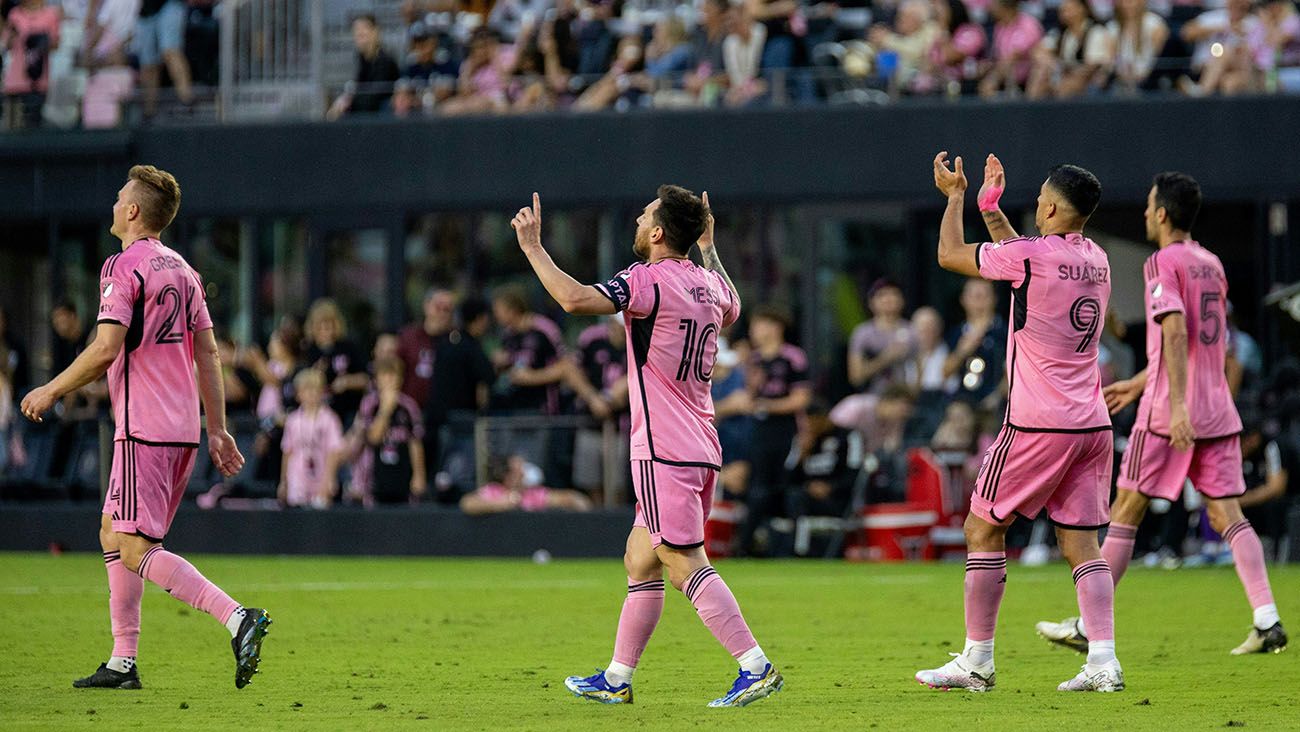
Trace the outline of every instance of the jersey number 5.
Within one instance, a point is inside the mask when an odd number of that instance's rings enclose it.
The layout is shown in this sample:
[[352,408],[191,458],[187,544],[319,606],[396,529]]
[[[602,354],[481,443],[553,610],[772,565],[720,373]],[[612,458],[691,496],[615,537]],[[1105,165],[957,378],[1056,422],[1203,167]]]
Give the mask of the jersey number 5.
[[1213,291],[1201,293],[1200,302],[1200,318],[1201,324],[1198,336],[1201,343],[1207,345],[1213,345],[1219,342],[1223,329],[1223,317],[1221,312],[1215,312],[1215,304],[1222,302],[1222,293]]
[[1103,316],[1099,301],[1096,297],[1084,296],[1075,300],[1070,309],[1069,315],[1071,324],[1074,329],[1084,334],[1076,349],[1076,353],[1083,353],[1097,333],[1101,325]]
[[708,382],[711,376],[712,364],[706,373],[704,366],[704,354],[711,339],[716,341],[717,327],[715,323],[708,323],[701,329],[694,319],[680,319],[679,330],[684,331],[682,356],[676,375],[676,381],[687,381],[693,376],[697,381]]

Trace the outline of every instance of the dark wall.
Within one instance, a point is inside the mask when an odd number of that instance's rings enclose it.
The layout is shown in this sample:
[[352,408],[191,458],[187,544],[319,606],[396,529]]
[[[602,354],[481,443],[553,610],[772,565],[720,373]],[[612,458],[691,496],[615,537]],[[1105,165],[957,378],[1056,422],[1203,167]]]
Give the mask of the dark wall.
[[512,208],[524,204],[533,189],[555,205],[616,202],[641,204],[660,182],[673,181],[714,192],[718,200],[753,201],[887,200],[927,203],[934,198],[930,160],[942,148],[969,160],[972,189],[978,187],[983,154],[996,150],[1010,172],[1010,197],[1032,196],[1051,164],[1067,161],[1090,167],[1104,183],[1107,201],[1141,201],[1153,172],[1176,167],[1197,175],[1211,199],[1289,199],[1300,190],[1300,147],[1293,143],[1300,124],[1300,96],[1227,100],[1152,99],[1003,104],[920,102],[877,108],[612,114],[333,123],[226,127],[152,128],[127,132],[0,135],[0,219],[30,219],[56,214],[104,217],[128,165],[146,161],[172,170],[183,184],[185,215],[301,213],[336,210],[383,212],[464,208]]

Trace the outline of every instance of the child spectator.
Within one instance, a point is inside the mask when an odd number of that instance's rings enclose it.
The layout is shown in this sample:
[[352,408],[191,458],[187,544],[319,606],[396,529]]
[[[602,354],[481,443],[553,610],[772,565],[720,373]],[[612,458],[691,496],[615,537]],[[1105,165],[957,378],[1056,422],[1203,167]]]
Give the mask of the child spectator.
[[389,504],[415,502],[426,492],[427,478],[423,445],[424,429],[423,418],[419,404],[401,392],[405,368],[401,361],[396,359],[386,359],[375,363],[375,389],[363,399],[353,430],[364,444],[354,470],[354,492],[360,492],[367,501]]
[[293,380],[300,407],[289,414],[285,423],[282,444],[283,455],[281,477],[277,495],[281,504],[292,507],[326,508],[336,491],[335,454],[344,445],[341,419],[324,402],[324,376],[317,370],[309,369],[301,372]]

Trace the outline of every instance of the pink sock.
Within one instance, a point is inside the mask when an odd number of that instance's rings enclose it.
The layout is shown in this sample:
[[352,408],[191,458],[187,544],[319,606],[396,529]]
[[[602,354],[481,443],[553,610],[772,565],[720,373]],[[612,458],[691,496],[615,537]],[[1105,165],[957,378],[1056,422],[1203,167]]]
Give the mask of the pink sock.
[[1116,587],[1125,573],[1132,556],[1137,530],[1136,526],[1111,522],[1101,549],[1102,556],[1110,568],[1114,584]]
[[663,579],[641,582],[628,579],[628,592],[620,616],[613,657],[614,661],[633,668],[637,666],[639,659],[659,621],[663,610],[665,594],[665,584]]
[[[1074,568],[1073,575],[1081,617],[1090,642],[1114,640],[1114,625],[1113,610],[1115,583],[1111,576],[1111,569],[1106,559],[1096,559],[1081,563]],[[1108,536],[1107,544],[1111,543]]]
[[706,566],[689,575],[682,591],[692,603],[701,619],[718,641],[737,659],[758,645],[744,619],[733,594],[712,566]]
[[112,656],[126,658],[137,657],[140,631],[141,605],[144,583],[140,576],[131,572],[121,563],[119,551],[104,552],[110,595],[110,612],[112,631],[114,642]]
[[181,557],[166,551],[161,545],[155,545],[144,554],[139,567],[139,575],[160,586],[174,597],[214,617],[224,624],[240,605],[202,575],[191,564]]
[[1262,545],[1249,520],[1244,519],[1226,528],[1222,536],[1230,545],[1238,575],[1245,589],[1252,608],[1273,604],[1274,602],[1266,569]]
[[970,641],[988,641],[994,638],[998,613],[1006,585],[1006,557],[1004,551],[994,552],[969,552],[967,556],[964,589],[966,636]]

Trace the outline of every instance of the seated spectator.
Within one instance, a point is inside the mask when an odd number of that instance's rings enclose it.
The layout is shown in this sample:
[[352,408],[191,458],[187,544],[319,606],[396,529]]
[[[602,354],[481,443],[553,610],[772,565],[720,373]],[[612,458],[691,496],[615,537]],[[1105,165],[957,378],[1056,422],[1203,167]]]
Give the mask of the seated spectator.
[[439,106],[440,113],[447,115],[498,113],[507,111],[509,106],[507,91],[511,77],[515,71],[519,55],[516,46],[503,46],[499,33],[489,28],[477,28],[470,38],[467,55],[461,65],[456,94]]
[[933,0],[932,8],[935,20],[942,32],[937,33],[921,64],[921,71],[914,78],[909,91],[918,94],[945,92],[950,96],[974,91],[979,75],[979,59],[986,46],[987,38],[983,27],[972,21],[964,0]]
[[763,24],[755,21],[748,2],[733,5],[730,11],[730,33],[723,41],[723,54],[725,70],[728,81],[728,89],[725,99],[727,106],[742,107],[767,94],[767,82],[759,76],[768,31]]
[[458,65],[449,50],[442,48],[439,35],[433,27],[422,21],[417,21],[407,30],[410,45],[407,63],[403,71],[403,76],[408,79],[423,82],[427,84],[441,78],[455,79],[458,75]]
[[866,500],[870,503],[901,500],[905,491],[906,464],[904,448],[908,425],[914,413],[914,403],[912,393],[904,385],[894,385],[881,394],[859,394],[846,397],[830,411],[829,418],[837,427],[855,432],[862,441],[863,469],[867,474]]
[[868,297],[871,319],[857,326],[851,334],[847,358],[849,383],[854,389],[878,393],[903,379],[904,363],[916,350],[915,336],[908,321],[902,317],[905,302],[901,288],[892,280],[880,279],[872,285]]
[[887,68],[886,55],[893,54],[893,71],[889,81],[896,88],[905,89],[912,88],[932,47],[943,32],[942,28],[932,20],[930,0],[903,0],[894,18],[893,30],[884,25],[877,25],[871,28],[868,34],[868,40],[876,51],[877,65],[879,69]]
[[562,337],[558,327],[550,320],[531,311],[523,294],[518,290],[507,288],[497,293],[492,303],[494,317],[503,330],[501,348],[494,355],[494,365],[499,375],[493,403],[496,408],[510,411],[555,414],[559,411],[559,386],[567,367],[562,361]]
[[962,291],[960,302],[966,316],[965,321],[949,333],[948,339],[950,354],[944,366],[944,378],[955,377],[959,380],[957,395],[991,410],[993,402],[1000,401],[1000,389],[1004,375],[1008,332],[1005,320],[996,312],[997,296],[993,284],[980,278],[969,278]]
[[986,73],[979,86],[979,93],[985,97],[993,97],[1004,91],[1014,94],[1019,93],[1027,82],[1032,64],[1032,56],[1043,36],[1042,26],[1036,18],[1021,9],[1021,0],[995,0],[991,10],[995,20],[992,49],[993,53],[992,66]]
[[[1247,491],[1238,499],[1246,516],[1257,529],[1261,537],[1271,538],[1276,545],[1288,532],[1287,518],[1300,497],[1300,459],[1293,444],[1283,434],[1266,434],[1265,425],[1247,415],[1246,425],[1241,436],[1241,446]],[[1292,541],[1300,540],[1300,537],[1292,537]]]
[[1260,22],[1248,36],[1247,43],[1254,61],[1257,79],[1256,88],[1271,93],[1279,91],[1300,92],[1300,14],[1292,0],[1267,0],[1259,11]]
[[787,516],[793,519],[805,516],[843,516],[848,508],[855,479],[862,464],[863,448],[860,434],[836,425],[830,418],[824,404],[815,402],[810,407],[787,463],[789,470],[787,481],[790,487],[787,497]]
[[979,433],[979,421],[975,410],[968,402],[956,400],[949,403],[945,411],[944,418],[934,433],[930,443],[931,450],[936,453],[958,453],[968,458],[975,456],[977,452]]
[[1213,94],[1237,94],[1249,90],[1253,75],[1253,65],[1248,42],[1249,36],[1256,33],[1261,20],[1251,12],[1251,0],[1227,0],[1223,8],[1204,12],[1182,27],[1181,35],[1184,41],[1195,45],[1192,61],[1193,72],[1199,72],[1200,78],[1194,83],[1190,77],[1184,77],[1180,84],[1182,90],[1192,96],[1201,96]]
[[319,371],[309,369],[299,372],[294,379],[295,390],[300,406],[288,415],[285,422],[281,444],[283,455],[277,498],[282,505],[292,507],[326,508],[337,492],[337,453],[344,445],[342,424],[337,414],[324,404],[324,380]]
[[801,12],[801,0],[742,0],[737,6],[743,4],[747,11],[747,15],[763,25],[765,30],[766,43],[762,45],[761,68],[765,70],[784,70],[794,67],[798,48],[798,39],[807,33],[807,21]]
[[353,42],[357,52],[356,73],[350,88],[338,97],[327,113],[327,118],[336,119],[345,114],[375,114],[387,108],[393,93],[393,85],[401,75],[399,65],[383,46],[377,22],[374,15],[366,13],[357,16],[352,23]]
[[1059,8],[1059,26],[1046,35],[1035,52],[1032,71],[1027,89],[1027,96],[1034,99],[1075,97],[1101,89],[1109,78],[1114,50],[1114,40],[1106,27],[1096,22],[1087,0],[1063,0]]
[[742,496],[747,488],[751,471],[751,445],[753,437],[753,398],[746,386],[746,373],[742,365],[748,361],[743,342],[731,348],[723,337],[719,339],[711,381],[711,394],[714,401],[715,421],[721,447],[722,461],[719,482],[722,491],[720,497],[732,498]]
[[578,491],[548,488],[541,485],[542,469],[525,461],[521,456],[515,455],[506,460],[504,466],[498,466],[493,472],[493,480],[460,499],[460,509],[468,515],[484,515],[519,510],[530,512],[553,510],[586,512],[593,508],[589,498]]
[[8,49],[3,78],[3,88],[6,99],[5,127],[9,129],[32,128],[39,127],[49,81],[49,67],[50,53],[59,46],[61,13],[57,6],[46,5],[45,0],[24,0],[10,10],[7,18],[0,27],[0,45]]
[[427,490],[427,477],[423,447],[424,421],[418,405],[408,396],[401,392],[404,368],[400,360],[389,359],[375,363],[375,390],[364,397],[352,429],[353,439],[361,444],[359,456],[353,468],[353,494],[360,496],[366,505],[416,503]]
[[1147,8],[1147,0],[1115,0],[1114,17],[1107,25],[1115,45],[1113,56],[1115,83],[1120,90],[1129,92],[1147,88],[1157,61],[1165,47],[1169,37],[1169,29],[1164,19]]
[[307,346],[303,358],[304,366],[321,370],[325,378],[331,406],[346,422],[356,414],[359,403],[369,385],[369,378],[365,371],[366,363],[361,351],[346,337],[347,331],[342,315],[334,301],[329,299],[321,299],[312,304],[306,324]]
[[621,39],[617,47],[616,57],[607,73],[585,90],[574,103],[574,108],[583,111],[591,111],[609,108],[623,94],[641,90],[632,90],[632,81],[643,67],[644,61],[641,39],[638,34],[630,34]]
[[614,58],[618,40],[612,27],[612,21],[622,14],[622,0],[588,0],[582,4],[581,12],[575,12],[570,22],[571,36],[576,46],[576,58],[575,73],[586,82],[603,74],[610,66]]
[[916,394],[935,392],[946,394],[952,393],[956,388],[956,378],[945,377],[944,367],[949,355],[949,348],[944,339],[943,320],[937,310],[928,306],[917,309],[912,317],[911,328],[915,341],[915,347],[903,364],[903,383]]
[[83,47],[80,58],[88,73],[82,104],[82,126],[88,129],[117,127],[121,122],[123,103],[129,99],[134,85],[134,74],[129,64],[128,45],[133,34],[140,0],[100,0],[98,12],[93,21],[87,17],[87,26],[83,35]]
[[426,88],[422,82],[406,78],[402,78],[395,81],[391,105],[393,116],[399,119],[407,119],[416,118],[423,115],[424,111],[423,98]]

